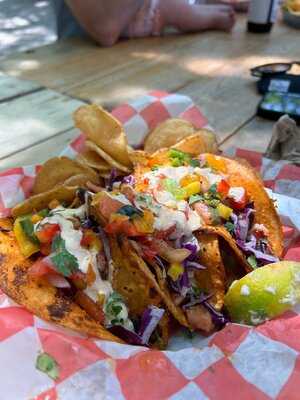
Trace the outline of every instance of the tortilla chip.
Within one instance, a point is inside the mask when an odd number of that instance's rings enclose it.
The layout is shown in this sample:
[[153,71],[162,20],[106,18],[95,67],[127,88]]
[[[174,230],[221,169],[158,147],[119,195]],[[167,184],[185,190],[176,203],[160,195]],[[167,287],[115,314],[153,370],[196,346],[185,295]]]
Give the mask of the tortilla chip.
[[128,154],[127,143],[127,139],[122,126],[119,121],[101,107],[95,104],[80,107],[73,115],[75,126],[81,130],[87,137],[91,141],[106,154],[118,163],[126,167],[130,167],[131,163]]
[[198,156],[203,153],[206,153],[208,149],[210,150],[214,150],[218,149],[216,144],[210,145],[212,144],[207,143],[205,138],[202,134],[196,133],[184,139],[179,142],[173,146],[171,147],[173,148],[190,154],[193,156]]
[[146,278],[136,264],[130,262],[130,257],[126,252],[125,254],[126,249],[123,241],[122,250],[116,238],[117,237],[109,237],[112,258],[114,266],[112,284],[113,288],[123,297],[130,311],[130,316],[135,317],[141,316],[144,310],[150,305],[158,305],[161,301],[161,297],[153,287],[153,285],[150,280]]
[[80,174],[72,176],[66,180],[63,184],[63,186],[73,187],[76,186],[84,188],[86,188],[86,184],[89,180],[89,177],[83,174]]
[[112,167],[116,168],[121,171],[127,173],[131,172],[130,171],[130,169],[125,166],[121,164],[110,156],[108,153],[106,153],[100,148],[91,141],[87,140],[86,143],[86,147],[91,150],[95,152],[101,157]]
[[75,175],[83,174],[87,176],[88,180],[96,184],[100,183],[99,182],[98,175],[94,170],[87,166],[75,160],[72,160],[66,157],[54,157],[45,162],[36,177],[33,188],[33,194],[38,194],[46,192],[52,189],[56,186],[65,182],[69,178]]
[[263,182],[259,177],[256,171],[252,168],[241,162],[223,157],[215,156],[215,158],[224,161],[226,169],[226,173],[230,186],[241,186],[245,188],[249,197],[250,202],[254,202],[255,213],[254,216],[254,223],[262,224],[268,229],[268,241],[274,253],[278,257],[282,256],[283,249],[283,236],[282,227],[279,216],[277,213],[273,203],[265,191]]
[[0,232],[0,286],[4,293],[39,317],[47,321],[52,322],[90,336],[96,337],[100,339],[114,341],[123,343],[120,339],[116,337],[109,332],[102,326],[91,318],[87,313],[76,304],[68,298],[64,297],[59,290],[49,284],[48,282],[41,279],[34,279],[26,274],[32,263],[31,261],[23,257],[12,233],[4,234]]
[[74,200],[78,187],[59,186],[47,192],[36,195],[31,197],[27,199],[15,206],[12,210],[12,216],[15,218],[22,215],[28,214],[34,211],[39,211],[43,209],[48,207],[49,203],[53,200],[55,200],[69,204]]
[[169,148],[186,137],[192,135],[195,131],[194,126],[188,121],[183,119],[177,118],[170,118],[161,123],[153,130],[148,134],[145,140],[144,147],[146,152],[152,153],[162,148]]
[[209,294],[213,294],[213,297],[209,300],[217,310],[221,310],[224,304],[225,290],[225,271],[219,247],[218,237],[216,235],[202,234],[196,234],[200,245],[199,260],[200,264],[206,267],[206,270],[195,271],[195,278],[200,289]]
[[143,165],[148,165],[149,155],[149,154],[142,150],[131,150],[129,154],[130,159],[131,161],[134,166]]
[[99,171],[107,171],[111,169],[111,167],[104,159],[99,156],[96,152],[89,149],[85,149],[82,154],[78,154],[77,159],[78,160],[83,164],[95,169]]

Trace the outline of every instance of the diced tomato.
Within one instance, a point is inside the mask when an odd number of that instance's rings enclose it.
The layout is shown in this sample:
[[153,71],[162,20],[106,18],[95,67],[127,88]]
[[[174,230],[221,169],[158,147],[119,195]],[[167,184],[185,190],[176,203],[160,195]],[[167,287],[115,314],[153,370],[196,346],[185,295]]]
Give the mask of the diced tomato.
[[236,187],[238,188],[231,188],[228,195],[229,199],[229,206],[235,210],[242,210],[244,209],[248,202],[248,197],[245,189],[241,187]]
[[218,183],[217,188],[217,192],[222,195],[221,196],[225,198],[228,194],[230,187],[226,180],[223,179]]
[[149,178],[145,178],[144,177],[143,182],[145,185],[149,185]]
[[111,214],[116,213],[124,204],[116,199],[113,198],[106,193],[104,192],[98,192],[94,198],[93,203],[98,209],[105,219],[109,220]]
[[203,220],[205,224],[211,224],[212,222],[212,218],[211,214],[207,205],[201,202],[197,202],[193,204],[195,210],[198,214]]
[[145,258],[149,260],[153,260],[153,258],[157,255],[157,251],[151,248],[152,247],[143,246],[142,249],[143,254]]
[[32,265],[28,271],[29,276],[40,277],[44,276],[52,273],[56,270],[55,269],[50,259],[50,257],[46,257],[38,259],[33,265]]
[[43,225],[42,229],[36,232],[36,235],[38,239],[41,243],[51,243],[54,237],[60,230],[60,226],[57,224],[47,224]]
[[104,229],[107,233],[112,234],[124,234],[127,236],[139,236],[139,232],[138,232],[133,224],[129,220],[126,220],[122,218],[118,219],[116,219],[113,221],[107,224]]
[[83,290],[85,289],[87,285],[86,280],[86,275],[80,271],[76,271],[78,272],[72,274],[70,278],[70,279],[74,285],[77,289]]
[[90,229],[86,229],[84,230],[83,231],[83,235],[80,243],[82,246],[86,246],[86,247],[92,244],[93,240],[94,240],[95,236],[94,232]]
[[101,307],[96,303],[82,291],[78,290],[75,296],[75,302],[87,312],[92,318],[100,323],[103,323],[105,318],[104,313]]
[[51,243],[42,243],[40,246],[40,251],[43,255],[47,256],[50,255],[51,251]]

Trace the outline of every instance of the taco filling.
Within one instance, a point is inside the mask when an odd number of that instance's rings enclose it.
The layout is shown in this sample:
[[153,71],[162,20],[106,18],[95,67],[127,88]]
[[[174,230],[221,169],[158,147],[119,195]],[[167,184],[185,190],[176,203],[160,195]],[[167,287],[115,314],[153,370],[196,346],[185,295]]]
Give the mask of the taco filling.
[[[203,285],[201,279],[206,275],[200,272],[208,268],[208,264],[212,264],[211,269],[219,268],[219,280],[224,281],[224,268],[219,251],[218,241],[215,234],[211,239],[210,246],[204,247],[199,233],[207,227],[217,227],[226,231],[226,237],[233,242],[242,254],[246,268],[250,270],[278,260],[271,247],[268,238],[268,228],[255,220],[255,205],[245,186],[231,185],[227,174],[226,165],[222,158],[207,154],[194,159],[188,154],[172,148],[162,162],[158,157],[149,158],[147,166],[137,166],[135,173],[113,183],[108,190],[102,190],[93,197],[92,205],[107,234],[119,235],[129,238],[130,245],[144,261],[156,276],[162,287],[166,287],[176,305],[185,313],[190,329],[207,332],[225,323],[226,318],[221,312],[223,303],[214,299],[218,285],[212,282],[212,290],[207,290],[207,285]],[[204,251],[212,251],[207,258],[203,257]]]
[[[28,270],[28,276],[38,279],[45,279],[53,286],[59,289],[65,296],[74,300],[92,318],[114,334],[129,343],[148,345],[156,343],[158,338],[162,340],[159,326],[167,316],[164,309],[160,307],[161,299],[156,295],[155,299],[139,299],[143,306],[143,310],[136,308],[134,312],[130,310],[124,297],[115,288],[118,284],[119,275],[115,273],[115,266],[124,256],[116,242],[110,245],[109,241],[115,240],[108,237],[98,224],[94,221],[89,211],[92,194],[86,191],[80,190],[78,194],[74,208],[67,208],[57,202],[50,203],[50,208],[17,218],[14,223],[14,233],[22,253],[26,258],[31,257],[32,264]],[[143,289],[145,298],[147,295],[147,282]],[[143,285],[143,276],[140,280],[139,285]]]
[[[281,226],[274,207],[257,176],[247,166],[232,160],[210,154],[202,154],[199,158],[175,148],[163,150],[146,157],[136,164],[132,175],[121,177],[114,168],[102,187],[87,180],[85,189],[79,189],[68,208],[63,201],[55,201],[55,191],[36,195],[14,208],[14,234],[22,254],[31,262],[26,274],[34,280],[45,280],[81,308],[95,321],[112,334],[132,344],[147,345],[162,348],[166,347],[171,329],[176,321],[187,329],[208,333],[228,322],[223,312],[225,294],[232,281],[261,266],[277,261],[282,252],[282,237]],[[28,300],[20,299],[23,305],[30,304]],[[41,210],[38,204],[49,207]],[[52,201],[46,203],[51,194]]]

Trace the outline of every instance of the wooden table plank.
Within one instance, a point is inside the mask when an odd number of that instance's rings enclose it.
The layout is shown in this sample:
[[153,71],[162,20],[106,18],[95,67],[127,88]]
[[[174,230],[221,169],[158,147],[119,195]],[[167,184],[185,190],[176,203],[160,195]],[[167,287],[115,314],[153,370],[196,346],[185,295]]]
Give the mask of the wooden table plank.
[[151,63],[159,56],[168,53],[171,49],[189,45],[193,38],[190,36],[182,36],[178,37],[173,35],[164,39],[156,38],[151,38],[140,40],[121,41],[112,48],[102,48],[87,40],[81,39],[68,39],[42,48],[25,55],[21,54],[8,58],[0,62],[0,69],[9,74],[27,79],[33,79],[50,88],[62,91],[67,91],[72,88],[89,82],[93,83],[102,77],[115,74],[117,71],[131,68],[135,64]]
[[31,93],[40,89],[41,87],[39,83],[31,81],[25,80],[21,80],[14,77],[9,76],[0,72],[0,102],[7,101],[7,100],[17,96],[21,96],[25,94]]
[[10,58],[0,63],[0,67],[9,73],[34,79],[43,84],[78,98],[100,103],[110,109],[116,105],[157,88],[187,94],[200,106],[218,132],[219,139],[223,140],[249,121],[254,114],[259,98],[255,89],[254,79],[250,77],[249,70],[253,66],[268,62],[279,61],[288,61],[299,58],[298,42],[292,38],[295,31],[282,24],[277,24],[270,35],[262,35],[248,34],[245,29],[246,25],[245,17],[239,17],[238,24],[231,35],[220,32],[210,32],[203,34],[172,36],[164,38],[151,38],[139,40],[124,41],[109,49],[100,48],[91,43],[79,39],[60,42],[41,49],[33,53]]
[[221,150],[226,150],[232,147],[237,147],[260,152],[264,153],[266,150],[272,135],[272,130],[275,123],[274,121],[271,121],[257,117],[255,117],[248,123],[238,131],[235,135],[224,142],[221,146]]
[[61,133],[68,130],[73,127],[72,114],[79,106],[83,104],[82,102],[60,94],[51,90],[47,89],[29,95],[20,97],[10,102],[0,104],[0,159],[7,157]]
[[35,145],[30,146],[28,149],[18,152],[15,154],[0,160],[0,170],[6,170],[6,169],[18,166],[33,165],[42,163],[48,159],[52,157],[56,156],[61,153],[74,137],[75,138],[79,133],[78,129],[72,128],[65,132]]

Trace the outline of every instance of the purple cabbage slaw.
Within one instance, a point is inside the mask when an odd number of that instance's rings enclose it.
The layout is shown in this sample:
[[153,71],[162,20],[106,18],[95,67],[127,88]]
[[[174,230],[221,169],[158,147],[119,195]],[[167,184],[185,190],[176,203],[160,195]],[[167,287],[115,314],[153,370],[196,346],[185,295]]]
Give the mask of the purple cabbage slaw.
[[253,256],[257,259],[258,266],[262,266],[267,264],[276,262],[279,260],[276,256],[272,255],[268,245],[264,240],[264,245],[262,245],[262,240],[257,240],[254,235],[249,235],[250,230],[252,226],[255,212],[254,208],[254,203],[249,203],[244,210],[237,215],[236,213],[232,213],[231,217],[234,227],[234,235],[237,244],[240,249],[248,256]]
[[143,313],[140,322],[140,326],[137,334],[136,333],[127,329],[121,325],[115,325],[109,328],[109,331],[124,340],[126,343],[136,345],[148,345],[151,336],[154,331],[155,330],[164,314],[165,310],[154,306],[148,306]]

